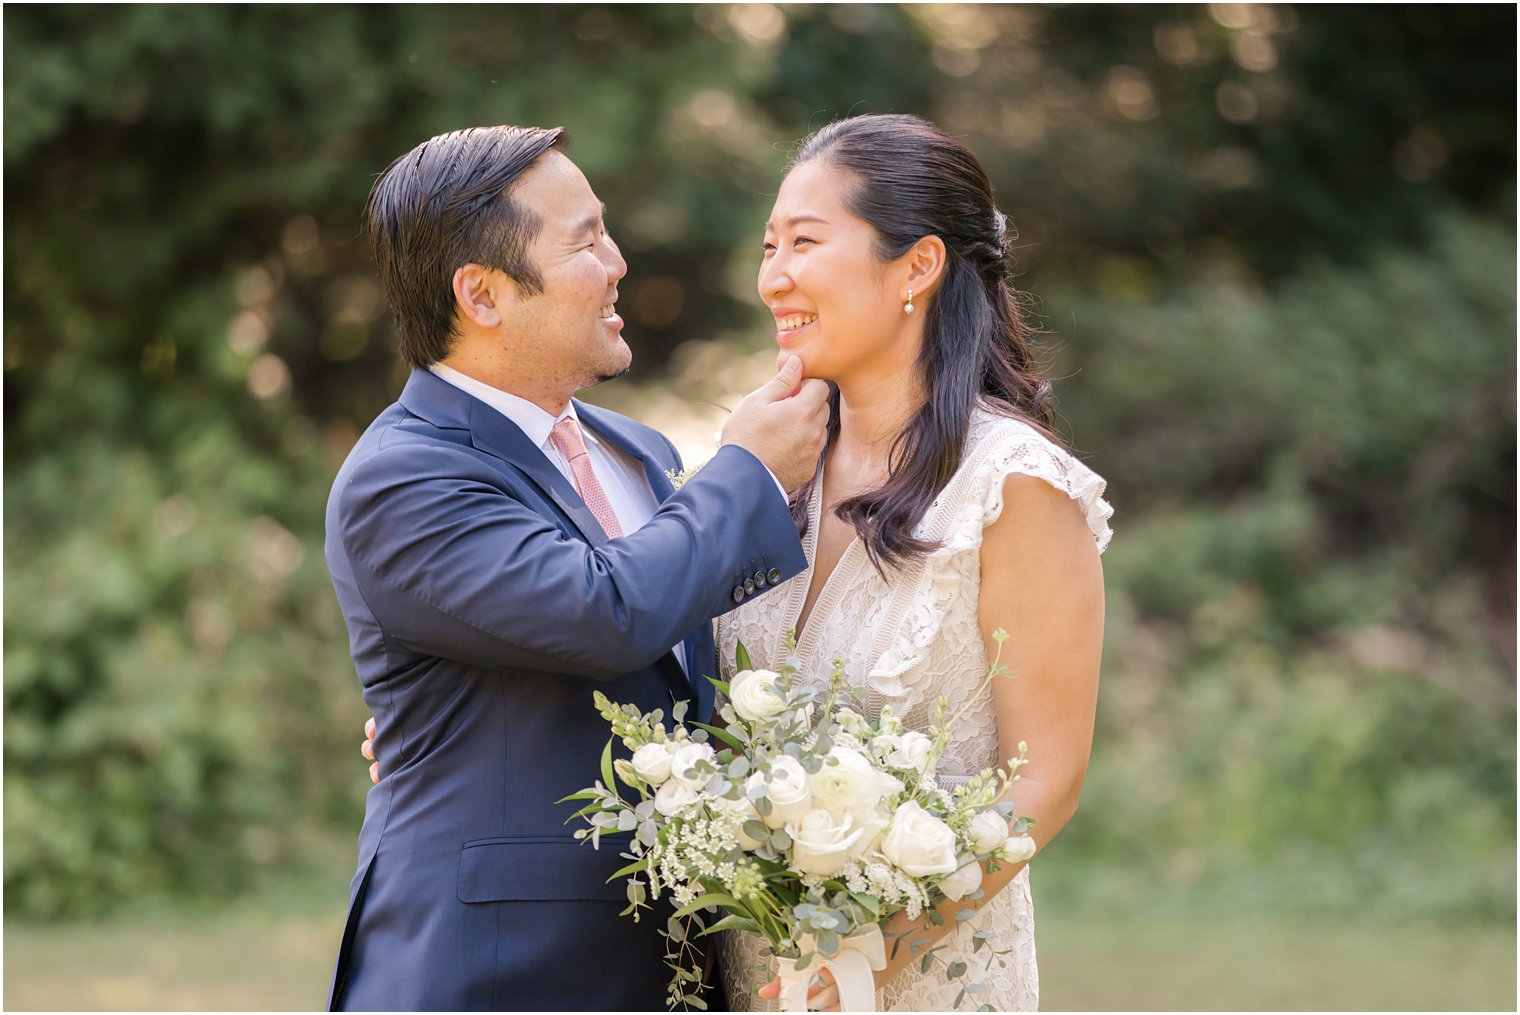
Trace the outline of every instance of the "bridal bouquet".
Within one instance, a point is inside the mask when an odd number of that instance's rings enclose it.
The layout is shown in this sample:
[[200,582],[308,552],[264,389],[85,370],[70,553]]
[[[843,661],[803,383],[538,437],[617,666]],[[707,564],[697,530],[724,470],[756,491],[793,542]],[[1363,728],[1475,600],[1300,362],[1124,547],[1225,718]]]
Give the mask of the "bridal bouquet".
[[[652,899],[668,893],[676,908],[664,931],[671,944],[669,1006],[701,1006],[695,938],[734,928],[761,934],[780,961],[783,1009],[805,1010],[809,980],[826,965],[834,973],[844,1011],[874,1009],[873,971],[888,962],[882,926],[899,911],[941,923],[940,902],[979,899],[984,861],[1021,862],[1035,853],[1027,818],[1008,826],[1013,804],[1000,801],[1025,763],[1025,744],[1005,768],[984,771],[950,792],[939,787],[934,773],[957,721],[1005,670],[995,658],[976,695],[952,716],[941,698],[929,732],[907,731],[887,707],[874,722],[843,703],[850,693],[838,662],[823,696],[799,683],[794,641],[788,636],[788,661],[776,672],[754,669],[743,647],[738,647],[734,679],[714,684],[728,700],[719,711],[727,728],[684,721],[686,703],[676,704],[669,729],[661,709],[646,714],[597,694],[595,703],[612,728],[597,784],[565,799],[586,802],[574,816],[590,823],[575,834],[599,846],[602,834],[631,833],[630,862],[613,876],[629,878],[627,914],[637,920]],[[934,966],[937,949],[909,934],[892,941],[893,956],[905,942],[925,974]],[[612,746],[620,737],[632,758],[613,758]],[[965,962],[947,964],[947,977],[965,977]],[[982,987],[968,981],[956,1003]],[[960,921],[974,915],[969,906],[954,915]],[[979,951],[990,935],[978,934],[974,946]],[[1007,634],[996,632],[999,653]]]

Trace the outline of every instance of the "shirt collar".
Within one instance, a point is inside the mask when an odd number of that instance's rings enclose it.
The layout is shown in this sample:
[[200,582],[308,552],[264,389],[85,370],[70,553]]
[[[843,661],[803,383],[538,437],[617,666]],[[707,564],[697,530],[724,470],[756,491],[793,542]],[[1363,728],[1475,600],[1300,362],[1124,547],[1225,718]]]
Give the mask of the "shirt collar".
[[535,445],[542,448],[548,446],[551,429],[566,416],[575,420],[587,445],[599,444],[594,434],[581,425],[575,411],[573,401],[567,403],[565,410],[557,417],[530,401],[485,383],[439,363],[434,363],[427,368],[441,379],[494,408],[516,425]]

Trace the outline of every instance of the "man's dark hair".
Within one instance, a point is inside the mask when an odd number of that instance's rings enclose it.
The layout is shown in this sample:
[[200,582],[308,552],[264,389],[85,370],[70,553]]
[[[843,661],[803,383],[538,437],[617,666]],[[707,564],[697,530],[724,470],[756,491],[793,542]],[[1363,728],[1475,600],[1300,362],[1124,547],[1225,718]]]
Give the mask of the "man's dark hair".
[[471,262],[502,271],[527,295],[542,291],[542,278],[526,254],[542,223],[539,217],[513,200],[508,190],[543,153],[569,145],[564,128],[502,126],[465,129],[433,137],[391,163],[376,182],[366,203],[365,216],[381,281],[398,320],[401,354],[411,365],[424,367],[447,357],[457,336],[452,278],[458,268]]

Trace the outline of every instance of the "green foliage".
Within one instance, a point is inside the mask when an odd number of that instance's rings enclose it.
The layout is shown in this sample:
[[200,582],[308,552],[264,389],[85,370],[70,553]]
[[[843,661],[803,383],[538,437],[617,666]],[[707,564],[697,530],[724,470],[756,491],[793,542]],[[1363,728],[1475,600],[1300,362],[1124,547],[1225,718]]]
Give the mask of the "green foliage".
[[358,712],[338,614],[312,533],[320,531],[321,486],[289,478],[267,490],[292,501],[261,507],[238,486],[262,483],[227,452],[237,448],[226,433],[210,429],[174,463],[155,462],[144,453],[87,446],[72,456],[44,460],[6,487],[5,822],[5,881],[9,908],[41,916],[102,911],[122,899],[162,890],[220,893],[248,886],[260,866],[301,863],[317,828],[355,823],[362,765],[354,762]]
[[321,556],[321,511],[328,482],[357,433],[399,387],[391,327],[360,232],[359,211],[374,174],[426,136],[476,123],[564,123],[633,269],[619,289],[650,396],[693,398],[698,384],[654,385],[672,349],[759,320],[752,293],[758,231],[792,139],[847,112],[916,111],[963,135],[984,161],[1023,237],[1022,266],[1060,344],[1055,373],[1078,445],[1111,480],[1118,534],[1109,559],[1111,629],[1100,736],[1086,806],[1060,847],[1078,857],[1137,859],[1121,843],[1137,804],[1126,765],[1150,764],[1143,800],[1192,846],[1141,853],[1148,869],[1196,871],[1295,850],[1382,875],[1367,886],[1398,895],[1410,859],[1473,876],[1445,896],[1472,913],[1513,844],[1513,515],[1514,235],[1478,222],[1514,217],[1513,9],[798,5],[424,7],[13,6],[5,12],[5,888],[8,912],[47,916],[99,911],[152,892],[229,893],[355,829],[365,770],[353,749],[364,714]]
[[1514,513],[1514,249],[1512,237],[1473,222],[1447,222],[1429,254],[1385,254],[1365,270],[1320,269],[1268,296],[1205,287],[1154,306],[1091,306],[1078,339],[1103,349],[1064,406],[1095,442],[1115,500],[1151,506],[1119,528],[1106,560],[1110,605],[1099,735],[1081,813],[1062,842],[1062,853],[1101,866],[1123,862],[1176,882],[1230,895],[1275,866],[1271,903],[1341,911],[1513,918],[1515,791],[1513,612],[1511,559],[1496,536]]

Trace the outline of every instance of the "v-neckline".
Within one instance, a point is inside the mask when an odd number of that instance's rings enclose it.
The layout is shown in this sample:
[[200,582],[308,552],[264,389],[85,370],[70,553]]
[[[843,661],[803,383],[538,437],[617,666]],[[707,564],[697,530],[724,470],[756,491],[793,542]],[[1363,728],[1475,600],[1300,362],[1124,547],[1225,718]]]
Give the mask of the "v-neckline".
[[[851,540],[826,576],[806,620],[806,627],[798,633],[795,653],[799,660],[805,661],[815,648],[820,617],[825,616],[834,605],[839,584],[835,579],[856,551],[861,541],[857,533]],[[809,560],[808,581],[796,583],[787,610],[788,622],[787,628],[796,631],[808,594],[817,575],[817,551],[821,528],[821,514],[824,482],[821,475],[812,493],[808,509],[809,525],[805,550]],[[785,628],[778,634],[776,659],[785,657]]]

